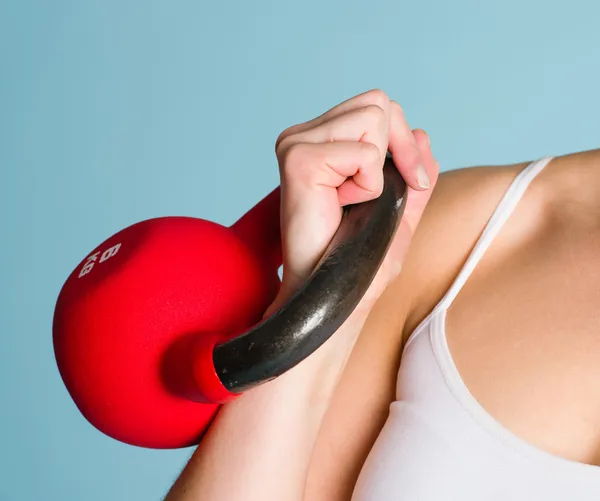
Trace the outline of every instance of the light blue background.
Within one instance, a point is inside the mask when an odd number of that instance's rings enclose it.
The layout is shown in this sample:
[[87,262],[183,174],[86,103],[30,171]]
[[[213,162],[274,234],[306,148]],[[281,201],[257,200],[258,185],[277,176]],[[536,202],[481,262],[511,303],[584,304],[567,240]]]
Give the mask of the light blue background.
[[160,500],[192,451],[154,451],[125,446],[100,434],[81,417],[64,389],[55,366],[51,343],[51,321],[55,299],[68,273],[94,246],[123,227],[148,217],[189,214],[229,224],[279,182],[272,146],[280,130],[311,118],[350,96],[378,86],[403,105],[412,127],[423,127],[431,134],[432,146],[444,170],[467,165],[514,162],[597,147],[599,139],[600,39],[600,4],[595,0],[330,1],[269,2],[263,1],[58,1],[0,1],[0,204],[3,232],[1,249],[0,448],[0,500]]

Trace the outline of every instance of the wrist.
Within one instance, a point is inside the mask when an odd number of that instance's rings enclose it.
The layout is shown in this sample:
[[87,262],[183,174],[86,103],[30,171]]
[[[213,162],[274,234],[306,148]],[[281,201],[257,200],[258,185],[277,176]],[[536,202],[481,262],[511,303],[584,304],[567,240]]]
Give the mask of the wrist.
[[360,312],[355,311],[347,321],[319,348],[312,354],[291,370],[297,373],[291,377],[298,377],[310,382],[311,388],[311,397],[317,402],[328,403],[346,366],[348,360],[366,321],[367,315]]

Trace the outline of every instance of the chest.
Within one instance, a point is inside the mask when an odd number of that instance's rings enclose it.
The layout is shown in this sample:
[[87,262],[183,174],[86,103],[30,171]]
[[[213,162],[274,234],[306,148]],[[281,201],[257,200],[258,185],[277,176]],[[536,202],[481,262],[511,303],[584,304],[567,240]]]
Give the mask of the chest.
[[448,344],[454,362],[464,382],[478,402],[498,421],[516,435],[541,449],[575,461],[600,465],[600,239],[585,232],[570,235],[549,233],[510,256],[497,256],[493,248],[489,249],[448,309],[445,327]]

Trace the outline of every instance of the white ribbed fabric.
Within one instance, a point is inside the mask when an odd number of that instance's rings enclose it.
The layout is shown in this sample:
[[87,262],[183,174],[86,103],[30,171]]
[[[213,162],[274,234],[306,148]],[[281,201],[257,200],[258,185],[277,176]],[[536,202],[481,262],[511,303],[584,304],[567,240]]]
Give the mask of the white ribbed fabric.
[[457,278],[442,299],[411,335],[404,350],[397,383],[397,400],[391,404],[389,416],[361,472],[353,494],[354,501],[600,501],[600,468],[562,458],[537,448],[516,436],[494,419],[473,397],[461,378],[449,352],[445,331],[446,311],[488,247],[514,209],[531,181],[553,158],[546,157],[530,164],[517,175],[494,212]]

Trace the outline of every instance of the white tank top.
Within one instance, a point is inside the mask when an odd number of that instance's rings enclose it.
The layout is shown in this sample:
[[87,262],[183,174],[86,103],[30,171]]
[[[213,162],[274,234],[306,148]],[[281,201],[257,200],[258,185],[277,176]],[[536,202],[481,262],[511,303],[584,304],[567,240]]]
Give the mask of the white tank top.
[[512,212],[531,181],[551,161],[550,156],[530,164],[517,175],[504,195],[455,281],[442,299],[412,333],[404,349],[397,382],[397,400],[391,403],[389,416],[364,465],[354,490],[352,501],[600,501],[600,468],[559,457],[536,447],[513,434],[492,417],[471,395],[454,364],[446,341],[445,328],[446,311],[492,241]]

